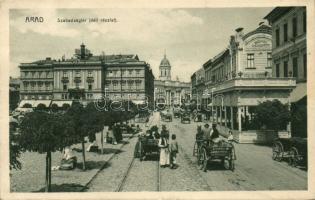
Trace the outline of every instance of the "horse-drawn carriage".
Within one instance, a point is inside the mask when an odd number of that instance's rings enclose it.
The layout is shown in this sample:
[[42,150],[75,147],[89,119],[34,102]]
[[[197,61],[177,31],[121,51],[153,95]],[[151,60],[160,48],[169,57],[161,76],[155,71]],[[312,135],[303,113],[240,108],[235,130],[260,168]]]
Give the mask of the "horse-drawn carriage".
[[181,115],[181,111],[180,107],[175,107],[177,108],[174,108],[173,112],[174,118],[179,118]]
[[151,135],[140,135],[138,139],[137,146],[136,144],[135,154],[134,156],[139,158],[141,162],[146,156],[158,155],[159,154],[158,141],[159,140],[155,138]]
[[277,161],[281,161],[287,158],[289,165],[295,167],[299,165],[304,165],[307,167],[307,138],[293,137],[291,138],[278,138],[274,140],[272,150],[272,158]]
[[219,160],[225,168],[232,170],[233,172],[235,167],[234,162],[236,158],[234,146],[231,142],[228,142],[224,140],[218,141],[220,142],[215,143],[211,141],[200,140],[196,140],[194,147],[193,154],[193,155],[198,157],[197,158],[198,164],[202,170],[207,171],[208,164],[210,161]]
[[183,112],[181,115],[181,123],[186,123],[186,122],[190,123],[191,119],[190,118],[190,113],[188,112]]
[[162,111],[161,114],[161,119],[162,121],[166,121],[171,122],[172,120],[172,114],[168,111]]
[[201,112],[197,112],[194,116],[194,121],[197,122],[202,122],[202,113]]

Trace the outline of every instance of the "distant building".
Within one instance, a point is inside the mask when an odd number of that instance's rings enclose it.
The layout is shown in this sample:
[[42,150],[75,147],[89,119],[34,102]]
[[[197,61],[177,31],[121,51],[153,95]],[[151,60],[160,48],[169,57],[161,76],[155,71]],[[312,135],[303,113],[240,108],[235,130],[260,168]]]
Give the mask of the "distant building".
[[82,44],[79,49],[75,49],[75,57],[70,59],[63,58],[58,60],[52,60],[50,57],[43,60],[30,63],[24,63],[20,64],[21,80],[22,81],[20,99],[25,103],[29,103],[36,107],[40,102],[48,106],[54,103],[61,107],[63,103],[70,103],[71,105],[72,100],[77,100],[83,103],[87,103],[96,99],[100,99],[105,96],[113,100],[131,100],[137,103],[145,103],[145,100],[152,104],[153,103],[154,79],[150,65],[143,61],[140,61],[137,55],[103,55],[95,56]]
[[290,77],[295,77],[297,85],[295,89],[293,89],[290,95],[290,100],[292,104],[293,113],[298,112],[301,114],[296,113],[296,115],[303,116],[301,120],[295,121],[293,120],[292,128],[293,134],[306,137],[307,127],[307,104],[306,100],[307,90],[307,58],[306,35],[307,30],[306,15],[306,7],[276,7],[265,17],[269,22],[272,27],[272,43],[273,75],[275,77],[283,78]]
[[[243,28],[236,29],[235,35],[231,36],[229,46],[214,57],[210,59],[203,65],[205,72],[205,95],[204,96],[207,100],[207,108],[215,121],[225,127],[234,130],[236,140],[240,142],[253,142],[258,139],[253,136],[250,130],[261,129],[257,127],[252,122],[253,111],[258,104],[263,101],[277,99],[283,103],[289,103],[289,96],[290,92],[295,86],[295,79],[290,77],[282,78],[272,77],[272,44],[271,27],[260,23],[259,27],[254,30],[244,34]],[[282,128],[286,130],[287,126]]]
[[204,68],[201,68],[195,72],[191,77],[191,84],[192,90],[191,88],[192,93],[191,98],[193,100],[199,105],[203,104],[202,103],[203,96],[207,95],[205,93],[204,95],[205,87],[205,72]]
[[178,80],[171,80],[171,65],[169,61],[166,57],[166,55],[164,55],[164,57],[161,62],[159,68],[160,72],[159,79],[154,81],[154,85],[155,89],[154,88],[155,96],[155,103],[158,104],[164,104],[168,106],[175,105],[180,105],[185,102],[189,102],[191,94],[191,86],[189,82],[182,82],[177,79]]

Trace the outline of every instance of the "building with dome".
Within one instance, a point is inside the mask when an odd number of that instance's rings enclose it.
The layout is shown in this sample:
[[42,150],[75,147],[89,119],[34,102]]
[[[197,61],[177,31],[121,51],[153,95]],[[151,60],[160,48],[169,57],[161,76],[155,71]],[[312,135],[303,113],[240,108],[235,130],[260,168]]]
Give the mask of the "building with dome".
[[162,104],[165,105],[169,106],[176,105],[182,105],[182,103],[191,101],[190,100],[191,92],[191,84],[188,82],[183,82],[178,80],[180,79],[172,80],[171,77],[171,65],[165,54],[163,59],[161,61],[159,68],[159,79],[154,81],[154,86],[155,88],[154,93],[154,97],[156,105]]

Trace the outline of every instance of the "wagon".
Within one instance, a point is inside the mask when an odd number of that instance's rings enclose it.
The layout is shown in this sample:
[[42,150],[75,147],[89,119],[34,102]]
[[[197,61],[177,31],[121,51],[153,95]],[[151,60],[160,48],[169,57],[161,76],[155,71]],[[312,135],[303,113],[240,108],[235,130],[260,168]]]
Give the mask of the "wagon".
[[196,113],[196,115],[194,117],[194,121],[197,122],[202,122],[202,113]]
[[191,119],[190,118],[190,114],[188,113],[183,113],[181,116],[181,123],[185,123],[186,122],[190,123]]
[[140,161],[142,161],[146,156],[158,155],[159,153],[158,143],[158,139],[155,139],[146,135],[142,135],[144,136],[139,136],[137,146],[138,146],[137,151],[137,155],[136,153],[135,157],[139,157]]
[[216,143],[204,141],[199,146],[196,153],[197,155],[198,164],[202,170],[207,171],[208,163],[211,161],[220,161],[225,168],[226,164],[228,165],[227,169],[229,169],[234,172],[235,167],[234,160],[236,160],[236,158],[234,146],[231,142],[223,141]]
[[171,122],[172,121],[172,117],[171,113],[167,112],[161,112],[161,120],[163,121],[167,121]]
[[291,166],[295,167],[299,165],[303,165],[307,166],[307,138],[293,137],[291,138],[276,138],[273,143],[272,150],[272,159],[280,162],[281,161],[286,159]]

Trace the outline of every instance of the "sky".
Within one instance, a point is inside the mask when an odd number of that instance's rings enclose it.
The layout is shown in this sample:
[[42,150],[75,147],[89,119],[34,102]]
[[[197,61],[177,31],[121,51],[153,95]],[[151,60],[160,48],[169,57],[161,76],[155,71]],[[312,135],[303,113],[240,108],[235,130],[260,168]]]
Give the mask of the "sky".
[[[182,9],[141,9],[107,8],[105,9],[43,9],[39,10],[31,9],[10,10],[10,76],[19,77],[19,63],[31,62],[49,57],[59,60],[64,55],[68,58],[72,57],[76,48],[83,42],[93,55],[108,54],[137,54],[140,59],[149,63],[157,79],[159,75],[159,65],[165,53],[172,66],[172,79],[178,78],[182,81],[190,81],[190,76],[197,70],[201,68],[204,63],[218,54],[227,47],[231,35],[235,35],[235,29],[243,26],[245,34],[257,28],[259,23],[263,21],[263,17],[267,15],[273,8],[204,8]],[[58,22],[58,19],[73,19],[83,18],[116,19],[116,22],[92,22],[72,23]],[[27,16],[42,16],[44,20],[42,23],[25,22]]]

